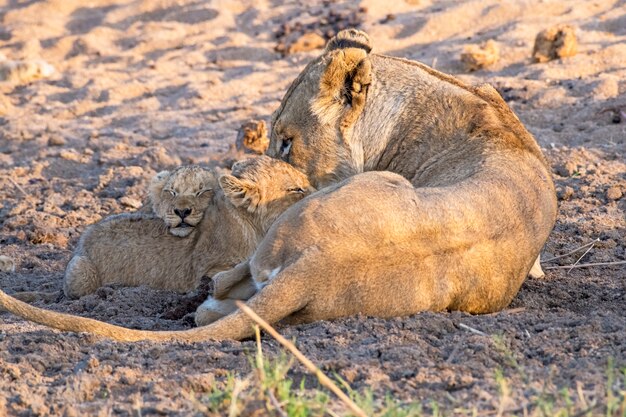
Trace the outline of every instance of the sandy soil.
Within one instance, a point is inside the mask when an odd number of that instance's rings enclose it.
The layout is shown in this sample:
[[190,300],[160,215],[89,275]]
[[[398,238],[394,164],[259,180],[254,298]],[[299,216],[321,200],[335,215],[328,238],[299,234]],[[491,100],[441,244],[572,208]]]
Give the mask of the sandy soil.
[[[626,3],[622,0],[573,1],[525,0],[323,2],[305,9],[293,2],[273,1],[24,0],[0,0],[0,51],[11,60],[42,59],[57,68],[53,77],[30,83],[0,82],[0,254],[16,259],[16,273],[0,273],[0,286],[10,292],[26,290],[60,290],[64,267],[83,228],[109,214],[134,210],[142,200],[148,179],[158,170],[181,163],[213,164],[221,159],[235,140],[237,127],[251,119],[268,119],[293,78],[319,50],[303,51],[347,25],[357,25],[371,33],[375,52],[419,60],[471,83],[489,82],[495,85],[541,145],[552,164],[561,206],[557,224],[546,246],[544,260],[598,239],[580,263],[626,260]],[[372,388],[380,397],[388,392],[401,399],[438,402],[447,410],[476,408],[489,413],[500,405],[496,371],[501,370],[510,382],[509,409],[518,410],[542,393],[576,388],[588,402],[605,395],[607,363],[613,357],[617,368],[626,366],[626,266],[550,270],[543,280],[528,280],[508,310],[489,316],[426,313],[390,320],[359,317],[281,329],[318,365],[347,379],[355,389]],[[183,392],[203,392],[229,369],[244,374],[251,369],[245,353],[253,349],[253,342],[159,343],[120,344],[87,335],[58,333],[2,313],[0,317],[0,415],[138,415],[192,414],[197,410]],[[59,300],[42,306],[136,328],[175,329],[189,328],[197,297],[145,289],[108,287],[77,301]],[[561,22],[575,26],[579,44],[577,56],[538,64],[530,60],[536,33]],[[465,46],[495,39],[501,58],[488,68],[467,74],[459,58]],[[312,31],[320,35],[289,49],[303,33]],[[581,252],[546,265],[573,265]],[[263,341],[270,356],[280,349],[269,337]],[[495,339],[468,331],[462,324],[499,337]],[[290,374],[296,379],[305,372],[296,366]]]

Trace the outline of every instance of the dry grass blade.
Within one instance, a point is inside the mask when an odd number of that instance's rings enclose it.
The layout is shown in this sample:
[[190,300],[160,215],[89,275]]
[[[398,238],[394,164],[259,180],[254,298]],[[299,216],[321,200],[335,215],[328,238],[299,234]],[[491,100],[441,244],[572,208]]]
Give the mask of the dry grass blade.
[[250,383],[250,377],[245,378],[247,379],[241,380],[236,380],[234,386],[231,396],[231,401],[228,414],[228,417],[235,417],[241,414],[241,410],[238,406],[238,399],[239,395],[247,389]]
[[581,250],[593,245],[601,239],[597,238],[591,242],[587,243],[572,250],[564,254],[545,260],[541,261],[541,263],[545,263],[552,262],[559,259],[563,258],[578,252]]
[[360,417],[367,417],[367,414],[342,391],[338,388],[336,384],[331,380],[312,362],[303,354],[298,350],[296,346],[282,336],[268,323],[260,317],[249,307],[239,300],[235,303],[244,313],[273,337],[291,353],[312,373],[317,377],[320,383],[331,391],[356,415]]
[[[254,326],[257,349],[256,360],[256,364],[259,380],[261,384],[261,388],[265,386],[266,377],[264,368],[263,359],[263,355],[261,342],[260,329],[258,325]],[[272,405],[277,413],[282,417],[287,417],[287,415],[282,408],[271,389],[267,388],[266,387],[265,391]]]
[[259,380],[263,386],[265,382],[265,375],[263,363],[262,350],[260,332],[259,325],[254,327],[255,332],[257,348],[256,361],[256,365],[259,376]]
[[566,269],[581,268],[601,266],[626,265],[626,261],[616,261],[614,262],[603,262],[595,263],[579,264],[573,265],[555,266],[545,267],[545,269]]

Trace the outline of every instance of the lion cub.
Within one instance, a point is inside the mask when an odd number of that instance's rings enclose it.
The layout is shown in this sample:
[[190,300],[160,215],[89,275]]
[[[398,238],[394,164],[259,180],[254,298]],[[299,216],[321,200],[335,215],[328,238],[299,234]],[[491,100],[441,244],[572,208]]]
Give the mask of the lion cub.
[[288,207],[313,191],[305,175],[283,162],[264,156],[235,163],[230,175],[219,176],[215,171],[193,166],[183,166],[171,172],[162,172],[156,175],[150,185],[149,198],[153,213],[137,213],[114,215],[92,226],[85,231],[66,270],[63,289],[67,297],[75,298],[91,293],[104,284],[120,284],[128,286],[147,285],[154,288],[185,292],[194,289],[202,278],[230,268],[250,256],[274,220]]

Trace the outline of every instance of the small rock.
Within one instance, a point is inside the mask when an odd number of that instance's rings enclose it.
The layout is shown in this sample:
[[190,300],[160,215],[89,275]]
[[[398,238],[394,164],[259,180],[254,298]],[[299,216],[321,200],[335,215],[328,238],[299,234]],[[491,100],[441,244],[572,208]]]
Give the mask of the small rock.
[[564,164],[558,165],[555,170],[557,174],[563,177],[568,177],[572,176],[576,171],[577,173],[577,166],[574,162],[569,161]]
[[546,62],[555,59],[573,56],[577,53],[577,41],[575,33],[575,28],[569,25],[558,25],[545,30],[537,34],[533,50],[533,59],[537,62]]
[[490,40],[480,45],[469,45],[464,48],[464,52],[462,53],[460,58],[467,71],[474,71],[495,64],[499,58],[499,48],[494,40]]
[[73,149],[68,149],[70,150],[64,150],[59,153],[59,156],[63,159],[71,161],[78,162],[81,160],[81,156]]
[[616,200],[620,199],[623,195],[622,191],[621,190],[618,186],[612,186],[607,189],[606,194],[607,199],[611,201],[612,200]]
[[2,365],[5,374],[7,374],[12,380],[16,380],[20,379],[21,375],[21,371],[17,365],[11,363],[3,362]]
[[559,200],[569,200],[574,194],[574,189],[569,186],[565,186],[567,187],[557,189],[557,196]]
[[314,32],[306,33],[300,37],[290,45],[287,50],[289,54],[300,52],[305,52],[323,48],[325,46],[326,42],[324,38],[318,34]]
[[48,140],[48,146],[62,146],[66,144],[66,142],[64,138],[62,136],[54,135],[55,136],[51,136]]
[[124,206],[130,207],[136,209],[137,209],[143,206],[142,202],[136,199],[126,196],[119,198],[120,205],[121,204]]
[[66,248],[68,243],[68,238],[62,233],[57,231],[52,228],[42,229],[44,228],[37,228],[37,229],[27,232],[27,237],[30,242],[34,244],[51,244],[58,247]]
[[15,272],[16,267],[15,262],[12,258],[8,257],[9,256],[0,255],[0,272],[4,272],[9,273]]
[[0,62],[0,81],[5,81],[16,84],[26,84],[39,79],[49,77],[53,75],[55,71],[54,67],[44,61],[40,60],[12,61],[8,60]]
[[0,92],[0,116],[9,114],[12,112],[14,108],[12,104],[10,99]]

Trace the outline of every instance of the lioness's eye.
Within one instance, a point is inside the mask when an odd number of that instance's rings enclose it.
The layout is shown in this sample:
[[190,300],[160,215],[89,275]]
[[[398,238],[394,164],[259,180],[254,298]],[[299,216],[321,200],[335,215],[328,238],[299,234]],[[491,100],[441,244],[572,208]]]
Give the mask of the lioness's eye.
[[171,189],[168,189],[170,190],[166,190],[174,197],[178,196],[177,195],[177,192]]
[[284,160],[286,161],[290,151],[293,142],[292,138],[285,138],[287,139],[283,139],[281,144],[280,151],[280,157]]
[[303,194],[305,191],[301,188],[291,188],[287,190],[287,192],[294,193],[299,193]]

